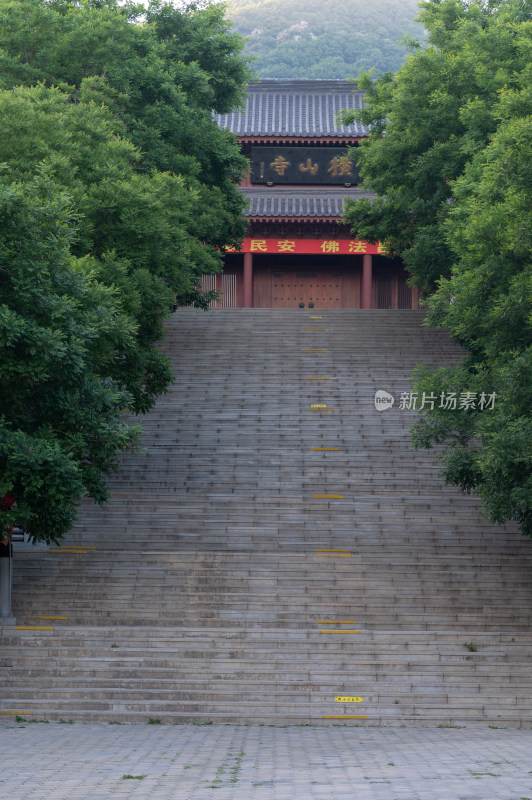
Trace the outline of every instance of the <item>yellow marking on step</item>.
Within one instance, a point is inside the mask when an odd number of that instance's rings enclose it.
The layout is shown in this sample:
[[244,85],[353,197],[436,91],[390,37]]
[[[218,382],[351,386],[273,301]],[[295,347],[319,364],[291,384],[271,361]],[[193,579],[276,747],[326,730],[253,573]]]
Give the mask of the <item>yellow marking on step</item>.
[[362,697],[352,696],[336,696],[335,698],[335,702],[341,702],[345,703],[349,702],[358,703],[364,702]]
[[329,377],[307,377],[307,380],[331,380],[331,378]]
[[54,630],[54,627],[50,626],[15,626],[16,631],[17,630]]
[[4,710],[0,710],[0,714],[17,715],[31,715],[32,711],[22,711]]
[[131,410],[129,409],[119,409],[119,413],[131,413]]
[[321,630],[320,633],[344,634],[358,634],[361,632],[357,630]]
[[332,553],[317,553],[316,555],[319,557],[351,557],[351,554],[344,554],[340,553],[336,554]]
[[70,618],[66,616],[45,616],[31,615],[27,618],[39,619],[44,620],[67,620]]
[[324,317],[321,315],[311,315],[310,314],[309,319],[321,319]]
[[344,499],[344,496],[335,494],[315,494],[312,496],[316,499]]
[[310,447],[311,451],[339,451],[339,448],[335,447]]
[[356,624],[356,622],[354,621],[330,620],[318,620],[317,619],[316,624]]
[[84,550],[82,551],[89,550],[94,550],[98,549],[94,546],[74,545],[57,545],[58,549],[65,550],[75,551]]
[[368,719],[368,716],[349,716],[341,715],[343,716],[331,715],[325,715],[321,718],[326,719],[339,719],[343,720],[354,719]]

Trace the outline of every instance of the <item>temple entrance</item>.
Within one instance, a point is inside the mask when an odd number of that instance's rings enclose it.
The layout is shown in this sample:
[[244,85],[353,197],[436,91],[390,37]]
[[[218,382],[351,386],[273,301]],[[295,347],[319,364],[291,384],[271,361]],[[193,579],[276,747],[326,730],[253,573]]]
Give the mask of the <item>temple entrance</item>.
[[254,274],[254,306],[265,308],[296,308],[300,307],[321,309],[360,308],[360,289],[361,269],[352,257],[347,259],[331,258],[329,264],[325,263],[327,256],[295,256],[289,264],[285,261],[277,264],[273,258],[268,265],[259,263]]
[[272,308],[292,308],[300,306],[302,302],[306,308],[342,308],[343,272],[325,273],[297,271],[271,272],[271,282]]
[[[407,275],[401,261],[374,254],[370,255],[369,285],[365,299],[362,292],[364,267],[363,255],[296,254],[288,255],[277,253],[235,253],[226,254],[224,275],[204,276],[203,289],[215,289],[222,296],[210,306],[214,308],[248,307],[263,308],[348,309],[409,309],[418,307],[418,292],[407,285]],[[245,258],[252,262],[248,267],[248,301],[245,295]]]

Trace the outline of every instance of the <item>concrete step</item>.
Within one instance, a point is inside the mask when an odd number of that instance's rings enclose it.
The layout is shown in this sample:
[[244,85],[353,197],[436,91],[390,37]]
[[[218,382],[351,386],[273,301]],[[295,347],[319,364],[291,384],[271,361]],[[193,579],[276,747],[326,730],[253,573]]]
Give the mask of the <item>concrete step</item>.
[[[83,501],[78,521],[58,552],[17,554],[14,566],[14,606],[19,621],[34,630],[3,630],[0,639],[4,691],[0,710],[28,711],[39,718],[147,722],[150,717],[166,722],[257,722],[330,724],[324,718],[339,717],[335,724],[530,726],[531,584],[532,543],[520,536],[511,524],[498,529],[483,518],[479,501],[443,484],[433,453],[409,450],[409,428],[416,416],[397,407],[417,362],[434,367],[459,363],[461,352],[444,331],[422,327],[423,312],[320,312],[321,320],[298,310],[244,310],[204,312],[185,310],[170,317],[161,349],[170,356],[177,381],[145,419],[141,454],[123,453],[123,471],[110,479],[111,501],[104,509]],[[377,413],[373,402],[376,389],[391,391],[397,402],[390,411]],[[320,634],[334,620],[336,629],[354,628],[361,634]],[[335,696],[363,696],[362,703],[336,703]],[[134,424],[139,419],[126,411],[123,419]],[[314,494],[338,494],[342,498],[314,498]],[[67,546],[89,549],[70,554]]]

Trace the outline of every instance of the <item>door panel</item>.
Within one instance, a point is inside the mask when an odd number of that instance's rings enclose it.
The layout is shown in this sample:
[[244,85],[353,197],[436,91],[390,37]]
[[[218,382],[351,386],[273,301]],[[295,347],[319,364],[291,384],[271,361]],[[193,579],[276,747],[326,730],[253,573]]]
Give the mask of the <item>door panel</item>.
[[312,302],[315,308],[342,308],[343,284],[344,278],[342,272],[326,273],[299,270],[295,271],[272,272],[272,308],[297,308],[302,301],[306,307]]

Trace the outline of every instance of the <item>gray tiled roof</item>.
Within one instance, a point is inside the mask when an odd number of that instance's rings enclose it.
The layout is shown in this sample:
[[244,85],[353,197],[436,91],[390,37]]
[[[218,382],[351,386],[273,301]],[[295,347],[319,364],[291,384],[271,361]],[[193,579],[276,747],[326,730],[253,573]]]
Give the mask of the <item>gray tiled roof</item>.
[[373,197],[374,195],[361,189],[355,188],[338,188],[326,189],[317,187],[297,189],[261,188],[242,188],[241,190],[250,201],[249,207],[246,213],[251,217],[271,218],[282,217],[317,218],[339,218],[342,214],[345,198],[359,199],[363,197]]
[[246,109],[242,112],[237,111],[222,115],[215,114],[214,117],[219,126],[227,129],[241,137],[251,136],[302,137],[359,137],[367,135],[367,129],[357,122],[347,126],[338,125],[335,120],[338,112],[345,109],[361,108],[363,92],[356,90],[356,85],[346,81],[282,81],[266,80],[248,86]]

